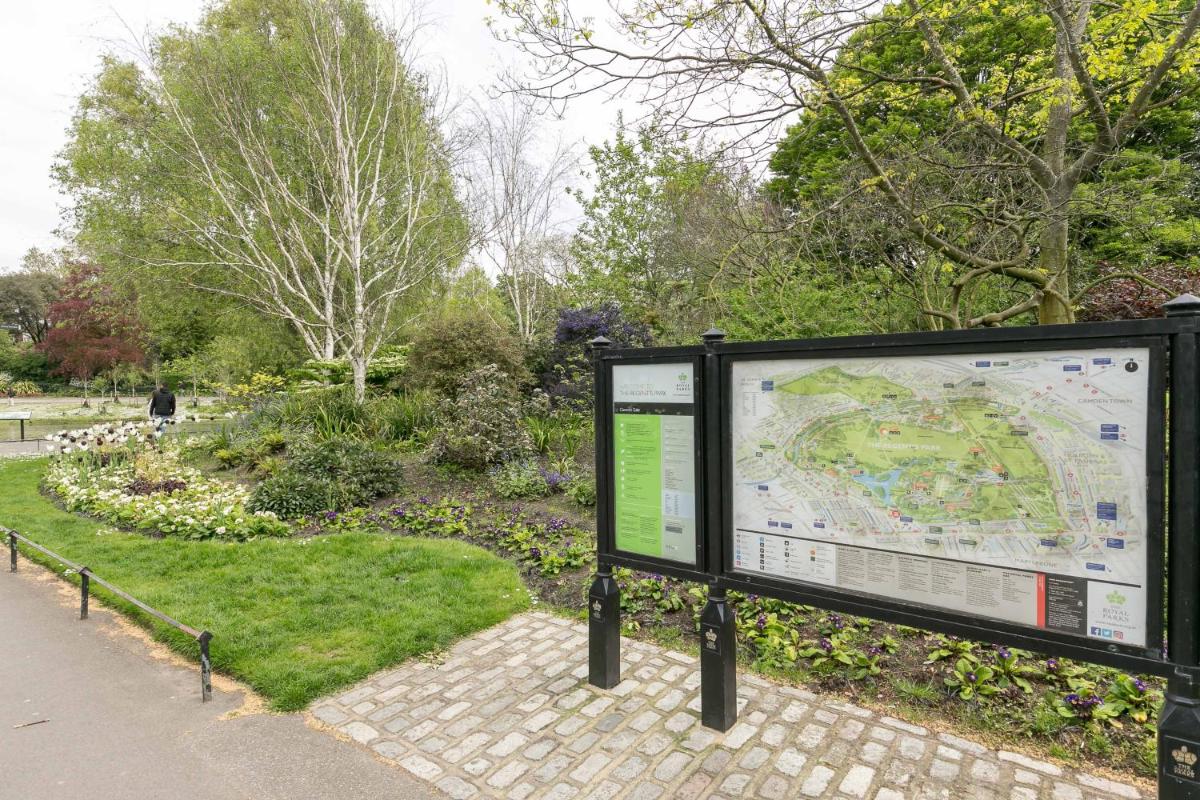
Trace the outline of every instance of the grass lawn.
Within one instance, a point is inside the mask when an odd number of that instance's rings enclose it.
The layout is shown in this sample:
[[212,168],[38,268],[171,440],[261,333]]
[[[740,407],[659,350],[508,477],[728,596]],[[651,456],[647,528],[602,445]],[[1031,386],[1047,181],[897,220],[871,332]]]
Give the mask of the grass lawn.
[[[43,460],[0,461],[0,523],[83,565],[150,605],[183,622],[213,632],[212,657],[215,669],[250,685],[280,711],[290,711],[404,659],[443,648],[456,639],[495,624],[527,606],[529,596],[514,566],[479,548],[458,541],[402,538],[362,533],[240,543],[159,539],[114,531],[97,522],[62,511],[39,493],[38,484],[47,463]],[[96,595],[144,623],[157,637],[190,658],[198,655],[194,641],[99,590]]]

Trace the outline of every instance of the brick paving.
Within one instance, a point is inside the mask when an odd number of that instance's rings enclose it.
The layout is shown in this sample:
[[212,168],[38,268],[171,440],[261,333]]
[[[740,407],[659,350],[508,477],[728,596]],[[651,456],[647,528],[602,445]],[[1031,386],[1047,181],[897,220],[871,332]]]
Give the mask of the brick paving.
[[699,658],[622,639],[622,683],[607,692],[587,685],[587,629],[583,624],[537,612],[523,614],[457,644],[441,663],[411,662],[378,675],[339,696],[316,702],[310,711],[317,719],[455,798],[504,798],[508,800],[655,800],[835,798],[839,800],[1134,800],[1151,797],[1131,786],[903,722],[866,709],[739,673],[739,722],[723,735],[699,725]]

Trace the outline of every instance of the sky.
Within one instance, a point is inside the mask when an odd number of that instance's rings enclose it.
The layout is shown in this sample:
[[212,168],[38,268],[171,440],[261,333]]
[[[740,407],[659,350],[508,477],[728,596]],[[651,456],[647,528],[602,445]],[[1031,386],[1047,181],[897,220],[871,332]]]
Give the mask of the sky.
[[[0,27],[0,185],[0,272],[15,269],[29,247],[54,248],[64,243],[54,232],[62,226],[62,209],[68,199],[59,194],[49,174],[57,153],[62,149],[75,105],[106,51],[129,52],[130,42],[169,23],[195,23],[205,4],[200,0],[43,0],[39,2],[5,3],[3,23]],[[451,92],[460,96],[483,94],[494,83],[500,69],[521,67],[520,55],[494,40],[485,23],[490,7],[482,0],[437,0],[426,5],[424,14],[430,23],[421,48],[428,69],[444,70]],[[600,143],[613,132],[618,105],[591,98],[571,105],[562,120],[546,120],[548,138],[584,144]],[[391,0],[387,0],[386,14],[392,11]]]

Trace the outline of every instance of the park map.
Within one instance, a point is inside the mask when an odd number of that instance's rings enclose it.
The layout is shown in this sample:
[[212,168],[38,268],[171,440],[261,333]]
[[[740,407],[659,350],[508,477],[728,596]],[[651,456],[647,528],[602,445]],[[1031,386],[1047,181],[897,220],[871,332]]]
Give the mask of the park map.
[[746,360],[732,364],[732,421],[733,519],[738,569],[837,584],[833,565],[822,574],[820,553],[806,543],[830,542],[853,547],[1144,587],[1146,578],[1147,424],[1149,353],[1143,348],[874,358]]

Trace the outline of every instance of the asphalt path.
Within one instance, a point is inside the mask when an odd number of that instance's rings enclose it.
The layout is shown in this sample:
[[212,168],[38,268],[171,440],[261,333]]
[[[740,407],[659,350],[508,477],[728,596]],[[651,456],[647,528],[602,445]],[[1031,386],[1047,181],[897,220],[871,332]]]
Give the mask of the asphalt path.
[[[442,793],[355,747],[307,726],[302,715],[248,714],[220,719],[242,705],[243,692],[215,688],[213,702],[200,703],[198,668],[155,656],[147,643],[123,630],[110,613],[93,603],[88,621],[79,621],[77,606],[50,574],[26,562],[15,575],[8,572],[7,557],[0,566],[0,800],[46,800],[76,797],[92,800],[218,800],[331,799],[444,800]],[[219,648],[219,632],[212,647]]]

